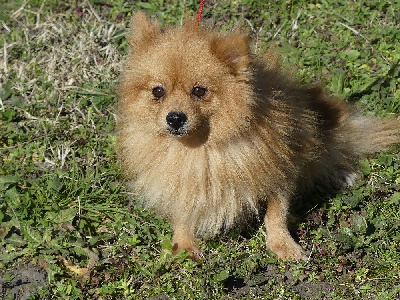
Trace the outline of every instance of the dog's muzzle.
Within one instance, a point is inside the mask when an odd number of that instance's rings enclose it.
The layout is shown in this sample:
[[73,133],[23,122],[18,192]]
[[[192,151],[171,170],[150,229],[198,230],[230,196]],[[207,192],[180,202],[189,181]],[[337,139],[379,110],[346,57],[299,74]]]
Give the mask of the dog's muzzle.
[[173,135],[181,136],[182,135],[186,134],[185,126],[187,122],[187,116],[185,113],[177,111],[172,111],[167,114],[166,118],[166,122],[168,126],[168,131]]

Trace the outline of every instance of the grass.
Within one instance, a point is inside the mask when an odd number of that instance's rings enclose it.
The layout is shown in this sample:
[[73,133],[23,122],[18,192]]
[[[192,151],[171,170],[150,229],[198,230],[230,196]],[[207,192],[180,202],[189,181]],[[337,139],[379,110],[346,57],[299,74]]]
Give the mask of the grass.
[[[315,195],[304,210],[300,203],[294,229],[301,243],[311,255],[309,263],[280,263],[266,248],[263,228],[256,227],[248,232],[232,232],[201,244],[207,258],[202,265],[196,265],[183,254],[174,259],[171,255],[171,226],[151,212],[138,207],[132,194],[124,188],[115,153],[115,125],[116,97],[114,91],[127,49],[124,36],[133,10],[142,9],[165,24],[181,24],[187,15],[195,15],[199,1],[128,1],[112,0],[76,1],[0,0],[0,285],[0,296],[6,299],[19,299],[27,289],[32,298],[89,299],[136,299],[157,298],[208,299],[341,298],[367,298],[392,299],[400,296],[400,147],[361,161],[362,175],[355,188],[332,197]],[[241,1],[206,1],[202,22],[227,30],[238,27],[248,30],[255,44],[255,51],[260,53],[272,44],[282,52],[285,66],[296,76],[307,82],[323,81],[331,92],[347,99],[365,113],[379,116],[400,115],[399,53],[398,49],[400,4],[395,1],[267,1],[245,0]],[[46,276],[46,282],[30,280],[38,287],[18,286],[17,281],[27,268]]]

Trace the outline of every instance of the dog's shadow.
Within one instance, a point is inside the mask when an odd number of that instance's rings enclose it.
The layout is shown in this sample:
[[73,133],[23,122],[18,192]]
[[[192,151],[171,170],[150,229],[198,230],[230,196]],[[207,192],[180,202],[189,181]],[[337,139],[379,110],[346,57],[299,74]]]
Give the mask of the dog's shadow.
[[[310,222],[314,222],[313,227],[318,220],[314,217],[313,212],[316,212],[326,205],[329,205],[330,200],[339,194],[339,192],[335,193],[325,193],[318,191],[314,191],[312,192],[296,195],[295,195],[290,206],[288,218],[288,228],[291,235],[296,242],[299,243],[299,231],[301,233],[300,224]],[[250,218],[248,217],[238,221],[235,227],[222,234],[210,240],[213,245],[213,241],[218,244],[218,241],[233,239],[238,241],[250,239],[258,233],[260,229],[265,231],[264,223],[264,219],[267,209],[267,205],[262,205],[258,210],[258,214]]]

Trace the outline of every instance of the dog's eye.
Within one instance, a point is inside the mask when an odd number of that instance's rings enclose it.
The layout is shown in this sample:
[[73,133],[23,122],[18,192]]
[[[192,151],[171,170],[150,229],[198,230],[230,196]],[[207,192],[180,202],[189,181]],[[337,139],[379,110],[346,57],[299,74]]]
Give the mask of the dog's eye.
[[155,87],[152,91],[153,96],[158,100],[158,99],[162,98],[165,94],[166,93],[163,87],[159,86],[157,87]]
[[196,97],[199,98],[201,98],[205,96],[207,92],[207,89],[199,86],[195,86],[192,90],[191,94]]

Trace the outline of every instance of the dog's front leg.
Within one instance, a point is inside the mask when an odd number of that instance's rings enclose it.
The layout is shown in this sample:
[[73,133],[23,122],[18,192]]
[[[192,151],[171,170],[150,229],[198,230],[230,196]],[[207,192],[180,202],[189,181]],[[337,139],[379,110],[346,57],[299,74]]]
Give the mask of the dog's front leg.
[[185,224],[180,223],[173,220],[173,228],[174,232],[172,242],[172,246],[173,254],[175,255],[179,253],[183,250],[189,253],[189,256],[192,260],[197,261],[201,260],[203,256],[196,243],[194,235]]
[[306,257],[300,245],[294,241],[289,232],[287,226],[288,204],[288,198],[277,195],[268,199],[266,216],[265,217],[265,224],[267,232],[267,245],[278,257],[280,259],[286,260],[290,259],[295,260],[305,260]]

